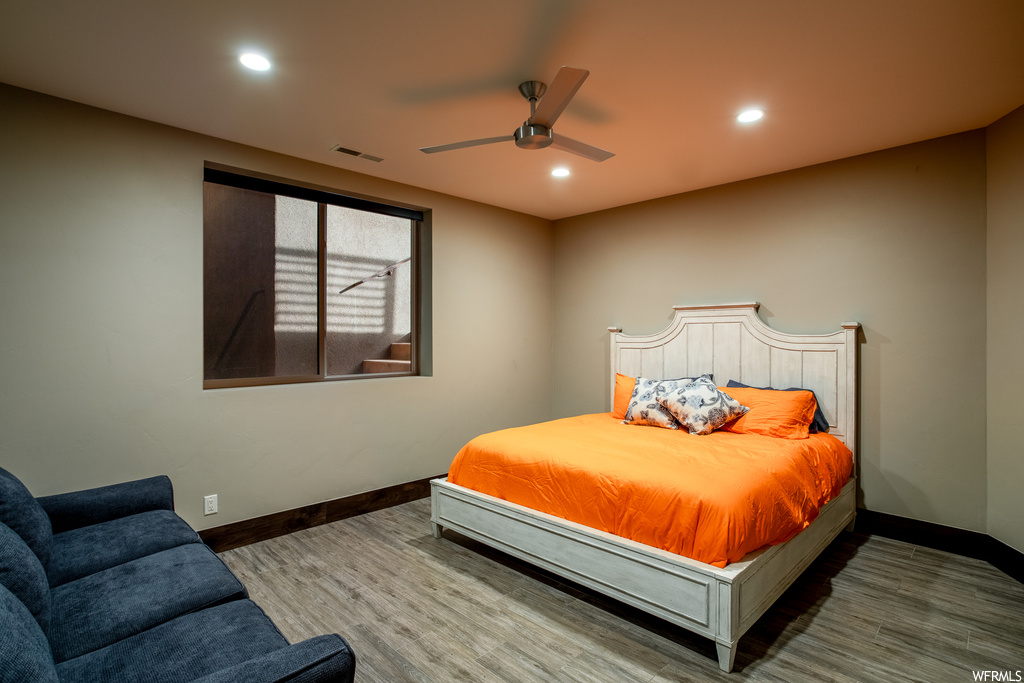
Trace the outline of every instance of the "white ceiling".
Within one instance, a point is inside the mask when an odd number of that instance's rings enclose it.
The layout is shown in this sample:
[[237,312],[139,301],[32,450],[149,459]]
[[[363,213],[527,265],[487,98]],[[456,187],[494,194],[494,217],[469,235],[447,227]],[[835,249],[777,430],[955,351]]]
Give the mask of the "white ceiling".
[[[488,0],[4,0],[0,5],[0,80],[21,87],[254,146],[548,218],[555,219],[807,165],[985,126],[1024,103],[1024,1],[1018,0]],[[512,133],[530,113],[516,87],[523,80],[550,81],[562,64],[590,69],[591,74],[555,127],[558,132],[617,154],[601,164],[555,150],[522,150],[509,143],[425,155],[419,147]],[[269,73],[251,73],[238,65],[237,54],[245,48],[263,51],[275,64]],[[733,116],[749,105],[763,106],[768,115],[758,124],[739,126]],[[378,163],[329,151],[336,144],[385,158]],[[563,180],[549,176],[554,165],[568,165],[574,174]]]

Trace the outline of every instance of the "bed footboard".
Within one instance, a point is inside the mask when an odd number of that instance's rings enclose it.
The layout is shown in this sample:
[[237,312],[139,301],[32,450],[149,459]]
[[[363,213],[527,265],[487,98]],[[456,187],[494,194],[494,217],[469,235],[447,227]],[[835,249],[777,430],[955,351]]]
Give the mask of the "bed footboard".
[[721,670],[732,670],[739,639],[815,558],[855,518],[854,480],[849,482],[838,497],[825,506],[813,524],[785,544],[758,551],[722,569],[482,494],[439,479],[431,481],[431,522],[433,535],[438,538],[445,527],[696,633],[715,640]]

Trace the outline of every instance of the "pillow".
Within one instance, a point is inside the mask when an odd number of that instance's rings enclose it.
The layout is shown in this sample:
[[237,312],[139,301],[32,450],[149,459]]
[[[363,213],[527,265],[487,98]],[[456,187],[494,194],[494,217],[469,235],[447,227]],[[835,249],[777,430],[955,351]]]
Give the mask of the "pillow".
[[5,524],[0,523],[0,583],[24,604],[44,632],[48,630],[51,608],[51,595],[45,570],[35,554],[18,534]]
[[668,410],[657,401],[657,397],[695,380],[697,378],[682,378],[667,380],[653,379],[638,377],[635,381],[633,390],[622,423],[624,424],[654,426],[672,429],[679,429],[679,424]]
[[52,527],[49,517],[38,502],[19,479],[5,469],[0,468],[0,522],[6,525],[18,534],[36,555],[44,568],[49,564],[52,541]]
[[50,647],[45,635],[29,611],[19,599],[4,587],[0,585],[0,653],[2,653],[2,670],[5,681],[31,681],[35,683],[59,683]]
[[690,383],[680,386],[665,394],[657,396],[657,400],[683,426],[692,434],[706,435],[748,412],[748,408],[716,387],[710,376],[704,375]]
[[789,439],[807,439],[809,432],[809,426],[813,418],[816,402],[813,392],[803,390],[785,391],[765,389],[733,387],[728,389],[732,396],[750,408],[749,412],[724,428],[725,432],[750,433]]
[[628,407],[630,402],[632,393],[635,386],[635,378],[616,373],[615,389],[613,407],[613,417],[620,420],[624,419]]
[[[809,433],[827,433],[830,428],[829,423],[815,397],[815,405],[814,416],[809,427]],[[766,390],[776,390],[771,387],[752,387],[732,380],[727,383],[727,388],[758,388]],[[788,388],[783,391],[811,391],[812,396],[814,392],[810,390],[798,388]]]

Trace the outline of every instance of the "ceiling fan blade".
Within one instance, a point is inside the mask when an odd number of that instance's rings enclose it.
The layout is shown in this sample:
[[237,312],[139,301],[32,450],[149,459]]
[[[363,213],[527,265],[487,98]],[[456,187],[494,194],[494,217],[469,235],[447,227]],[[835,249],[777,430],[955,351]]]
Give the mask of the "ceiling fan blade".
[[511,135],[500,136],[473,140],[421,148],[420,151],[429,154],[470,147],[498,143],[507,141],[511,141],[515,138]]
[[578,90],[589,75],[589,70],[563,66],[559,71],[539,102],[531,119],[532,124],[542,125],[550,129]]
[[552,134],[553,141],[550,147],[575,154],[598,162],[604,161],[616,155],[615,154],[586,144],[557,133]]

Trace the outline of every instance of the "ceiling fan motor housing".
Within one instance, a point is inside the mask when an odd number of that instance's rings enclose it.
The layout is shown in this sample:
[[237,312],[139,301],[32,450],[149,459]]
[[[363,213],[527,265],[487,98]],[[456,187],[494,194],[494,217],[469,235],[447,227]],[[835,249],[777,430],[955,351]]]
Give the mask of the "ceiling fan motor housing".
[[516,130],[514,136],[516,145],[521,148],[528,149],[541,149],[547,147],[552,144],[553,140],[551,130],[547,127],[526,122]]

